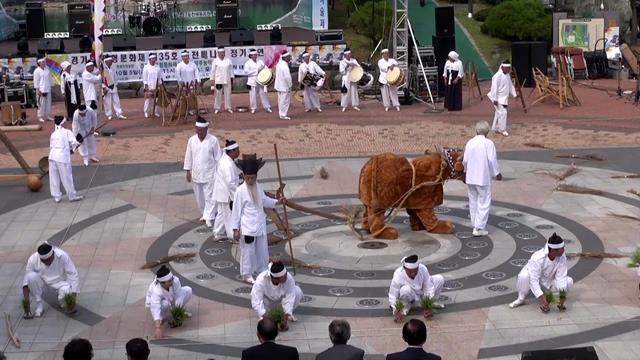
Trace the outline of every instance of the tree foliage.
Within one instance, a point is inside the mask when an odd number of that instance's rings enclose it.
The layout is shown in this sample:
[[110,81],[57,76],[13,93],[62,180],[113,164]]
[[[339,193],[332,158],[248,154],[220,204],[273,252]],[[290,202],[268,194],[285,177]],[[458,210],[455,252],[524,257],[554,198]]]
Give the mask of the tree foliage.
[[348,21],[349,28],[359,35],[365,36],[372,40],[376,43],[383,38],[385,33],[389,31],[393,16],[391,4],[385,0],[370,0],[358,5],[358,9],[352,14]]
[[490,12],[481,28],[483,32],[494,37],[512,41],[525,41],[542,40],[549,41],[551,37],[552,26],[551,25],[551,15],[547,14],[541,1],[537,0],[507,0],[494,7]]

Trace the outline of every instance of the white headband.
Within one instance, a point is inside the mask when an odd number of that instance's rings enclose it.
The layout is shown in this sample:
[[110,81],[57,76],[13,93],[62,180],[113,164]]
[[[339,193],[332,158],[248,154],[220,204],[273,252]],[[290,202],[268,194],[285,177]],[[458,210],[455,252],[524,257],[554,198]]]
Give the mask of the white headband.
[[54,253],[54,251],[53,246],[50,251],[46,254],[42,255],[39,254],[39,258],[42,260],[44,260],[48,259],[52,257]]
[[195,125],[196,127],[205,128],[209,126],[209,123],[207,122],[204,123],[200,122],[196,122]]
[[56,124],[55,127],[57,128],[62,127],[62,126],[66,121],[66,117],[59,123],[61,124]]
[[85,68],[90,66],[94,66],[96,65],[92,62],[90,61],[85,64]]
[[503,63],[505,64],[502,64],[499,66],[504,67],[511,67],[511,64],[507,63]]
[[218,47],[217,52],[223,52],[226,50],[223,48],[219,48]]
[[156,277],[156,280],[160,282],[165,282],[171,280],[173,277],[173,275],[170,271],[168,274],[162,277]]
[[345,55],[350,54],[351,54],[351,51],[349,50],[348,50],[344,51],[344,53]]
[[310,55],[310,54],[306,52],[302,54],[302,57],[309,57]]
[[158,57],[157,56],[153,54],[151,55],[149,55],[149,59],[153,59]]
[[189,56],[189,52],[187,51],[183,51],[181,54],[181,56]]
[[547,243],[547,246],[552,249],[559,249],[564,247],[565,246],[564,241],[558,244],[555,244]]
[[41,58],[37,60],[38,65],[39,64],[45,62],[46,58]]
[[270,275],[277,278],[277,277],[281,277],[287,274],[286,266],[282,271],[281,271],[277,273],[272,272],[271,269],[272,263],[269,264],[269,269]]
[[419,261],[418,261],[414,263],[406,263],[405,260],[408,257],[404,257],[402,260],[402,264],[405,268],[410,269],[416,269],[418,268],[420,264]]
[[72,64],[67,61],[63,61],[61,64],[61,68],[64,70],[69,66]]
[[389,52],[389,49],[385,49],[381,50],[381,53],[385,53]]
[[247,54],[252,55],[257,55],[257,51],[255,50],[251,51]]
[[290,53],[288,52],[286,52],[282,54],[281,57],[282,58],[283,58],[290,55]]
[[238,142],[223,148],[226,151],[232,150],[238,148],[239,146]]
[[108,56],[104,58],[104,61],[113,60],[113,57],[112,56]]

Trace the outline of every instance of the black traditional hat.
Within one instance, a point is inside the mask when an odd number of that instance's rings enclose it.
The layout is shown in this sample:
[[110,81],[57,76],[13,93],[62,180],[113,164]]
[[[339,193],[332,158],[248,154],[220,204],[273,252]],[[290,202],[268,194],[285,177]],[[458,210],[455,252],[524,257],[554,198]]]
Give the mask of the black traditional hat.
[[248,175],[257,175],[258,171],[264,166],[265,162],[262,158],[257,158],[257,156],[254,152],[254,154],[243,154],[242,159],[238,159],[235,161],[238,168],[242,170],[243,174]]
[[61,125],[65,120],[64,116],[57,115],[55,116],[54,117],[54,121],[55,125]]

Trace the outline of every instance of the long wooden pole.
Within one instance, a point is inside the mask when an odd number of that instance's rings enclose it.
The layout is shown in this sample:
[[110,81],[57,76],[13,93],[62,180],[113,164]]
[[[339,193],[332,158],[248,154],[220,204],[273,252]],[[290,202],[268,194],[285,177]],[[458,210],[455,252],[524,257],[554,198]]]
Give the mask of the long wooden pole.
[[20,153],[10,140],[1,129],[0,131],[0,141],[2,141],[9,151],[20,165],[26,174],[32,174],[33,172],[31,168],[24,159]]
[[[287,212],[287,208],[285,203],[283,203],[284,226],[289,246],[291,261],[292,266],[294,275],[296,275],[296,268],[294,256],[292,247],[291,238],[291,234],[289,228],[288,216]],[[274,143],[274,149],[278,176],[279,186],[279,191],[281,191],[281,196],[284,196],[283,192],[284,188],[284,185],[282,181],[280,165],[277,147],[277,144]]]

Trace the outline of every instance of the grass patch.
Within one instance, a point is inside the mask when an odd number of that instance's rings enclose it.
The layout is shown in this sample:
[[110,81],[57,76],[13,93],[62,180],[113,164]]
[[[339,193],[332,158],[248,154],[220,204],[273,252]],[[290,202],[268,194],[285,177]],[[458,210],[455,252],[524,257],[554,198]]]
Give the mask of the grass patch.
[[[467,17],[468,13],[467,6],[455,6],[455,16],[459,23],[465,28],[483,57],[488,63],[493,72],[505,59],[510,59],[511,55],[511,43],[508,41],[492,37],[481,32],[481,26],[483,23]],[[487,5],[479,3],[474,3],[474,12],[487,7]]]

